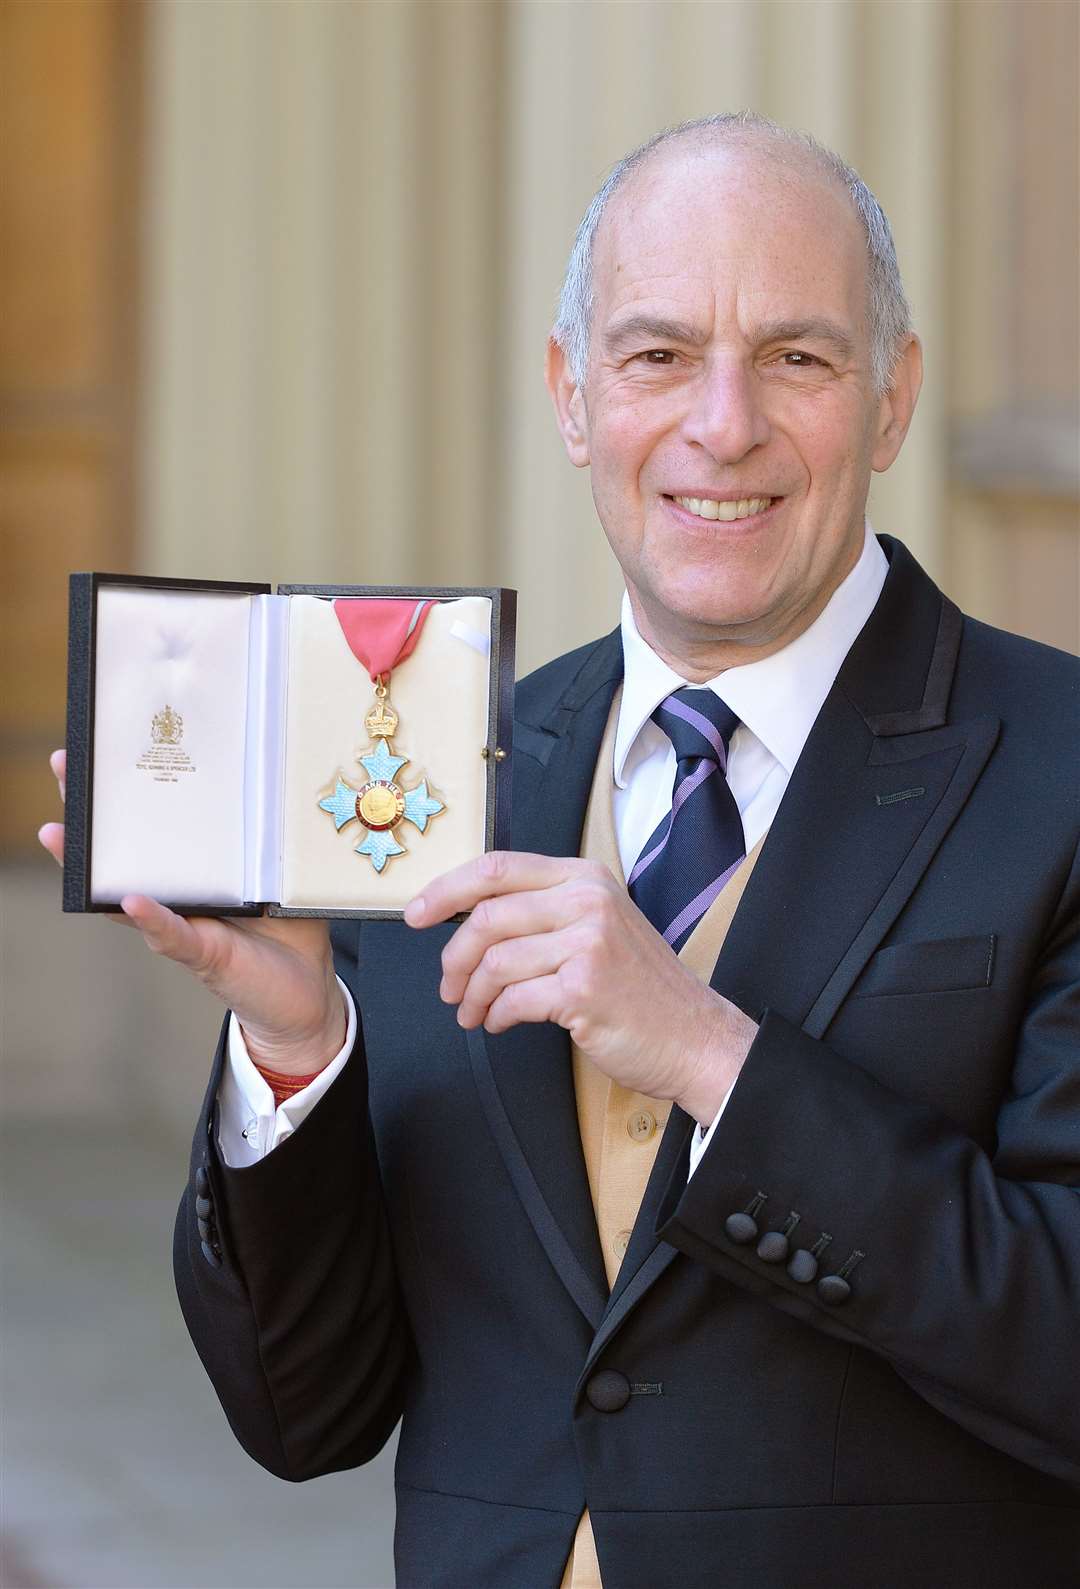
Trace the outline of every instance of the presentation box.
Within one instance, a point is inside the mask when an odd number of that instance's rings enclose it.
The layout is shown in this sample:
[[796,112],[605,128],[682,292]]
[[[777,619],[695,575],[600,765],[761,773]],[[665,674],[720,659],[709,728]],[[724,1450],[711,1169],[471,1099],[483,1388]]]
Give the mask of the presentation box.
[[[396,918],[426,882],[488,849],[509,847],[516,592],[506,589],[247,584],[76,573],[70,579],[66,832],[63,905],[68,912],[115,911],[126,893],[147,894],[186,914]],[[369,640],[378,655],[401,658],[373,683]]]

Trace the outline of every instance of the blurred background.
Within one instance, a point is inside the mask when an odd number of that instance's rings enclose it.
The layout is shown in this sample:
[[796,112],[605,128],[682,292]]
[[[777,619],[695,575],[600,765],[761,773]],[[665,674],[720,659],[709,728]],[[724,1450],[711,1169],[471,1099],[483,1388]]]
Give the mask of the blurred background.
[[60,814],[45,762],[64,734],[67,572],[76,568],[269,581],[504,584],[519,587],[521,671],[615,624],[620,586],[581,475],[566,463],[541,384],[544,345],[573,229],[608,165],[639,140],[669,122],[746,105],[813,132],[859,167],[889,212],[929,371],[907,448],[871,498],[874,526],[900,535],[966,611],[1070,650],[1080,644],[1080,457],[1078,453],[1078,9],[1074,0],[157,0],[4,0],[0,13],[0,646],[3,1284],[2,1567],[4,1589],[389,1586],[392,1451],[367,1470],[292,1489],[258,1470],[234,1444],[181,1327],[168,1270],[171,1219],[219,1016],[211,1001],[105,921],[60,916],[58,873],[34,844],[37,825]]

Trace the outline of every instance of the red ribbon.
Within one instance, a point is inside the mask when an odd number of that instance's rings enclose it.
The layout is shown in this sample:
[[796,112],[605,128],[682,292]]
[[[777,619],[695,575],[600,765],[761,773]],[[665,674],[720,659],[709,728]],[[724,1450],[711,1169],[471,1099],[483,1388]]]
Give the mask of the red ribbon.
[[353,653],[369,673],[373,682],[378,682],[380,675],[386,676],[414,650],[429,612],[435,604],[433,600],[356,598],[334,599],[333,606],[343,633]]

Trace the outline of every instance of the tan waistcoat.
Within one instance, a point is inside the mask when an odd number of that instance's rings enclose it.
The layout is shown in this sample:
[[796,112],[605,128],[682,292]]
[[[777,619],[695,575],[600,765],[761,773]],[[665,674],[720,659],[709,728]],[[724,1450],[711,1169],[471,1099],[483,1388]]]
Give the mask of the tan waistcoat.
[[[652,1099],[623,1087],[610,1079],[572,1044],[573,1073],[579,1125],[590,1189],[609,1285],[613,1286],[632,1230],[671,1107],[670,1101]],[[625,882],[617,843],[613,812],[613,774],[615,734],[622,690],[615,695],[598,758],[583,830],[581,856],[605,863],[620,882]],[[709,981],[725,937],[763,843],[761,839],[703,917],[679,953],[681,962],[705,983]],[[582,1515],[559,1589],[603,1589],[588,1510]]]

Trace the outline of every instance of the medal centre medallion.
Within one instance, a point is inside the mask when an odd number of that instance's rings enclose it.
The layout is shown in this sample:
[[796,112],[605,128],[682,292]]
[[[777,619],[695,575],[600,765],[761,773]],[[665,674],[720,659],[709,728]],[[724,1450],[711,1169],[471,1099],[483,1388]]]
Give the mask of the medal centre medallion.
[[395,826],[402,818],[405,812],[405,793],[393,782],[386,780],[373,780],[362,787],[356,798],[356,815],[368,829],[376,832],[385,831]]

